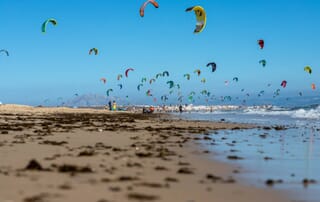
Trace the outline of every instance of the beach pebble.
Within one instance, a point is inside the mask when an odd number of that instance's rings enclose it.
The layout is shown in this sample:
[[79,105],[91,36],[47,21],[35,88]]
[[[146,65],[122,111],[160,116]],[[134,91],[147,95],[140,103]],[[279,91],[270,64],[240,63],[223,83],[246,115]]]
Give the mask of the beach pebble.
[[167,182],[178,182],[179,180],[175,178],[170,177],[166,177],[165,180]]
[[187,166],[191,164],[187,162],[186,162],[179,162],[178,165],[181,166]]
[[166,184],[164,185],[160,183],[150,182],[141,182],[143,183],[134,184],[137,186],[142,186],[152,188],[160,188],[167,187],[168,189],[169,185],[170,184]]
[[214,182],[222,180],[222,177],[216,176],[212,174],[208,174],[207,173],[206,178],[213,181]]
[[192,169],[185,167],[184,168],[180,168],[177,172],[179,174],[193,174],[194,172],[193,173]]
[[137,156],[141,158],[144,158],[151,157],[153,154],[149,152],[139,152],[135,154]]
[[25,168],[27,170],[36,170],[40,171],[43,170],[42,165],[41,167],[40,163],[33,159],[31,160],[30,160],[28,164]]
[[59,185],[58,188],[64,190],[71,190],[72,188],[72,186],[70,184],[66,183],[65,184]]
[[136,167],[140,168],[143,167],[142,164],[138,163],[134,162],[136,163],[129,162],[125,165],[128,167]]
[[224,180],[224,183],[235,183],[237,181],[231,177],[227,178],[229,179]]
[[109,190],[113,192],[117,192],[121,191],[121,188],[117,186],[113,186],[115,187],[110,187]]
[[79,157],[84,156],[91,156],[95,155],[95,151],[93,150],[84,150],[86,151],[81,151],[78,155]]
[[132,181],[136,181],[140,179],[138,177],[124,176],[120,176],[117,180],[118,181],[123,182]]
[[159,197],[154,195],[150,195],[138,193],[130,193],[127,195],[128,199],[131,199],[143,201],[153,201],[159,199]]
[[156,166],[154,169],[158,171],[166,171],[169,169],[163,166]]
[[71,165],[66,164],[58,166],[58,171],[62,173],[77,173],[75,172],[84,173],[93,173],[93,169],[89,167],[79,167],[75,165]]
[[96,202],[110,202],[110,201],[105,199],[101,199]]
[[265,134],[260,134],[259,137],[265,139],[266,138],[268,134],[264,133]]

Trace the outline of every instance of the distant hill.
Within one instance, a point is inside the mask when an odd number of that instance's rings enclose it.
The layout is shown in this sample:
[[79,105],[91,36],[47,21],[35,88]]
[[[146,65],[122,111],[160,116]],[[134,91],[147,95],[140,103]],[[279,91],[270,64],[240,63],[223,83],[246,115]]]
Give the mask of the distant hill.
[[73,97],[73,98],[66,101],[63,105],[66,106],[78,107],[97,106],[102,106],[106,105],[109,101],[110,100],[114,99],[112,98],[107,98],[106,96],[94,94],[84,94],[86,95],[81,95]]

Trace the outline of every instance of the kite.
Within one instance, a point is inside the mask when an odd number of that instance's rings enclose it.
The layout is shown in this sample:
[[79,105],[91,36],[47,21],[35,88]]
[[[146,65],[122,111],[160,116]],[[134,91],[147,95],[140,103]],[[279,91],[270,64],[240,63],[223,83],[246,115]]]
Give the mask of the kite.
[[156,79],[159,79],[157,78],[162,76],[162,73],[158,73],[156,76]]
[[9,56],[9,52],[7,50],[3,49],[1,51],[0,49],[0,54],[2,52],[6,54],[8,56]]
[[140,12],[140,16],[143,17],[144,17],[144,11],[147,5],[150,3],[156,8],[159,8],[159,4],[154,0],[147,0],[147,1],[143,3],[144,4],[140,7],[140,11],[138,12]]
[[231,96],[224,96],[223,100],[226,101],[224,100],[231,101],[232,100]]
[[310,75],[312,72],[312,70],[310,66],[306,66],[305,68],[304,66],[304,71],[308,72]]
[[164,71],[162,74],[163,78],[165,76],[169,77],[169,72],[168,71]]
[[107,78],[101,78],[100,81],[101,81],[105,84],[107,80],[105,79]]
[[264,40],[260,39],[259,41],[258,39],[258,44],[260,47],[260,49],[263,49],[264,47]]
[[138,91],[140,91],[140,89],[143,85],[144,84],[139,84],[137,87]]
[[125,72],[125,76],[128,77],[128,72],[130,71],[134,71],[134,69],[132,68],[128,68]]
[[200,93],[203,95],[207,95],[208,93],[208,91],[206,90],[202,90]]
[[90,55],[94,52],[95,55],[98,55],[98,51],[99,52],[97,48],[93,48],[89,50],[89,55]]
[[164,96],[161,96],[161,100],[165,102],[169,99],[168,98],[166,95],[162,95]]
[[53,18],[49,18],[51,19],[47,19],[42,25],[42,32],[45,33],[46,33],[47,25],[50,23],[54,25],[55,27],[57,25],[57,21]]
[[119,80],[123,77],[122,74],[118,74],[117,79],[118,80]]
[[211,66],[212,70],[212,72],[215,72],[217,67],[216,63],[212,62],[211,62],[206,65],[207,67]]
[[174,82],[172,81],[168,81],[165,83],[169,84],[169,87],[170,89],[174,87]]
[[107,96],[109,96],[110,92],[113,92],[113,88],[112,90],[111,88],[106,91]]
[[148,96],[152,96],[151,91],[150,89],[146,91],[146,95]]
[[286,79],[285,81],[284,79],[281,83],[281,85],[284,89],[286,87],[287,83]]
[[148,79],[144,77],[141,79],[141,83],[148,81],[146,80]]
[[198,33],[202,32],[205,27],[206,23],[206,13],[204,9],[200,6],[195,6],[193,7],[187,8],[185,11],[187,12],[194,11],[194,12],[196,16],[196,27],[194,31],[194,33]]
[[200,69],[196,69],[195,71],[194,69],[194,73],[198,73],[197,74],[199,77],[201,73],[201,70]]
[[188,79],[186,80],[190,80],[190,74],[184,74],[184,78],[185,77]]
[[266,66],[266,60],[262,59],[264,60],[260,60],[259,63],[260,64],[264,67]]
[[156,81],[153,77],[152,79],[150,79],[149,83],[151,84]]

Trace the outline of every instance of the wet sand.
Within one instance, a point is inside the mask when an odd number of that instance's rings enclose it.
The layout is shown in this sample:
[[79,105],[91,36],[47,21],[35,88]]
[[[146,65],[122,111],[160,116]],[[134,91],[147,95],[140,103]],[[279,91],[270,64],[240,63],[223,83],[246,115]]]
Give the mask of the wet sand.
[[214,143],[209,136],[209,131],[224,129],[236,130],[250,128],[255,126],[218,122],[194,121],[180,120],[165,114],[144,115],[139,113],[121,112],[110,112],[101,110],[57,108],[35,108],[26,106],[8,105],[0,105],[0,202],[9,202],[76,201],[117,202],[129,201],[206,202],[216,201],[223,202],[238,202],[263,201],[285,202],[289,200],[273,189],[260,189],[245,185],[236,179],[233,172],[235,167],[210,160],[213,154],[197,146],[200,140]]

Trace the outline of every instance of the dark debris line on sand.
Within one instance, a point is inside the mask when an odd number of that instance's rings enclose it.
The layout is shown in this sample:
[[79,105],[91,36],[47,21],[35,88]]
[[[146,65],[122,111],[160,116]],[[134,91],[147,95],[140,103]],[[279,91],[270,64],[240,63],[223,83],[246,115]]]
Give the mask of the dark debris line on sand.
[[128,196],[128,199],[132,200],[133,198],[133,200],[146,201],[153,201],[159,199],[159,197],[154,195],[150,195],[138,193],[130,193],[126,196]]

